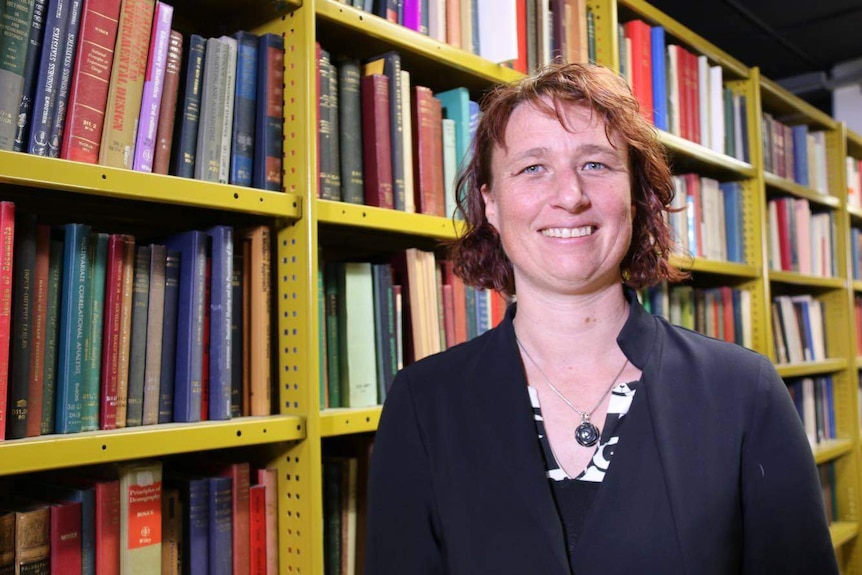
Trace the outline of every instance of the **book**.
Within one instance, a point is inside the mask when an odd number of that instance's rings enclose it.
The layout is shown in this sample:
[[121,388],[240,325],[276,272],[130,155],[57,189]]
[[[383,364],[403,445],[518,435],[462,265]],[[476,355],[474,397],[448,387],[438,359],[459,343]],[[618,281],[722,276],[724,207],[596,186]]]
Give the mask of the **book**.
[[168,174],[172,149],[175,120],[176,115],[180,73],[183,54],[183,37],[181,33],[175,30],[170,31],[165,67],[164,84],[159,111],[156,134],[156,141],[153,159],[152,172],[159,174]]
[[253,183],[254,187],[267,190],[278,191],[282,190],[282,156],[284,59],[284,39],[279,35],[268,33],[260,36],[258,48],[257,92],[258,100],[256,109],[255,146]]
[[29,342],[30,346],[29,362],[28,409],[26,427],[26,436],[33,437],[41,434],[42,421],[43,397],[45,388],[44,373],[47,309],[51,231],[50,226],[37,223],[35,233],[35,257],[30,281],[33,285],[32,292]]
[[446,215],[445,194],[442,176],[444,172],[442,127],[442,103],[436,99],[429,88],[422,86],[415,86],[413,97],[413,118],[416,134],[412,151],[415,165],[415,204],[419,213],[444,217]]
[[173,420],[179,422],[192,422],[201,420],[203,341],[204,294],[206,255],[206,240],[203,232],[189,231],[171,236],[166,242],[167,248],[179,253],[180,267],[178,296],[176,366],[174,383]]
[[396,207],[394,197],[392,176],[390,126],[388,78],[383,74],[364,75],[361,80],[362,118],[364,201],[366,205],[392,209]]
[[[390,142],[389,150],[391,161],[391,169],[393,204],[394,209],[405,211],[404,151],[403,136],[403,103],[401,85],[401,55],[395,51],[389,51],[366,62],[363,67],[363,75],[380,74],[387,76],[389,126]],[[363,119],[366,107],[363,103]]]
[[373,284],[371,263],[365,262],[345,262],[338,267],[338,280],[339,313],[338,319],[341,398],[341,407],[364,407],[378,404],[377,383]]
[[71,575],[82,575],[82,503],[75,501],[63,501],[51,505],[50,512],[50,563],[59,571],[58,566],[62,566],[62,572]]
[[249,560],[248,571],[249,575],[266,575],[267,569],[266,524],[266,512],[265,485],[252,485],[249,490],[249,543],[248,548]]
[[63,240],[55,239],[52,234],[49,255],[49,269],[46,307],[45,348],[43,370],[43,378],[41,434],[49,434],[54,433],[55,421],[55,410],[58,338],[59,334],[59,312],[61,293],[61,272],[63,257]]
[[162,354],[160,366],[158,423],[167,423],[173,421],[173,404],[176,358],[177,326],[179,295],[180,265],[180,254],[174,250],[167,250],[165,261],[164,310],[161,348]]
[[49,504],[33,503],[15,510],[15,524],[14,541],[15,548],[14,573],[26,573],[41,574],[49,572],[50,558],[50,520],[51,514]]
[[34,298],[34,284],[32,280],[36,263],[36,233],[37,223],[35,214],[19,210],[15,213],[14,266],[12,272],[12,299],[11,346],[9,360],[6,433],[6,439],[18,439],[26,436],[29,407],[29,397],[32,339],[32,306]]
[[18,110],[23,92],[26,61],[30,27],[34,9],[34,0],[20,2],[11,2],[0,16],[0,150],[13,150]]
[[232,140],[229,183],[250,187],[253,181],[255,132],[255,118],[257,99],[257,66],[258,36],[245,31],[240,31],[233,34],[237,44],[237,57],[235,91],[231,140]]
[[224,476],[209,477],[209,512],[208,525],[209,573],[215,575],[231,575],[233,566],[232,553],[233,549],[232,538],[233,531],[232,494],[232,478]]
[[665,131],[669,131],[668,112],[666,57],[665,29],[660,26],[653,26],[650,30],[651,62],[653,98],[653,122],[656,128]]
[[149,305],[151,245],[138,245],[136,249],[132,298],[132,306],[129,371],[126,411],[126,427],[138,426],[142,425],[143,412],[144,380],[145,376],[148,309]]
[[210,420],[223,420],[231,418],[232,354],[231,330],[233,306],[233,229],[229,226],[216,226],[207,230],[208,252],[211,258],[210,319],[209,325],[210,331],[209,373],[210,377],[208,414]]
[[278,571],[279,557],[278,534],[278,495],[277,486],[278,476],[275,468],[257,469],[257,484],[265,486],[265,512],[266,534],[266,575],[276,575]]
[[206,41],[202,36],[193,33],[189,38],[187,47],[184,51],[187,55],[185,66],[185,72],[182,77],[183,95],[181,103],[179,120],[176,124],[176,133],[173,138],[175,145],[173,174],[180,177],[194,178],[197,159],[197,136],[199,128],[202,80]]
[[342,199],[340,180],[340,175],[338,145],[338,104],[337,81],[334,85],[332,79],[337,73],[330,60],[329,52],[321,48],[317,50],[318,93],[318,196],[323,199],[338,201]]
[[15,223],[15,203],[3,200],[0,204],[0,440],[5,439],[7,422],[7,402],[10,350],[10,332],[12,317],[13,293],[13,278]]
[[134,160],[135,132],[138,126],[146,69],[150,35],[155,9],[155,0],[122,0],[119,22],[106,106],[105,119],[99,155],[99,164],[119,168],[131,168]]
[[182,541],[182,568],[184,573],[209,573],[209,562],[210,554],[209,550],[210,496],[210,482],[208,477],[180,476],[172,478],[172,483],[179,489],[181,506],[183,510]]
[[324,308],[325,334],[325,348],[326,362],[328,407],[342,407],[341,392],[341,380],[339,332],[338,326],[339,322],[339,301],[338,276],[339,264],[335,262],[325,262],[323,271],[324,279],[324,293],[322,303]]
[[246,260],[249,270],[249,281],[245,284],[250,297],[250,307],[248,316],[249,336],[248,340],[250,355],[248,365],[250,380],[250,416],[271,415],[271,380],[272,376],[270,319],[271,315],[271,247],[270,230],[268,226],[260,225],[244,231],[243,238],[249,245],[250,253]]
[[79,31],[83,0],[72,0],[61,43],[62,50],[58,60],[60,65],[59,70],[59,82],[57,86],[51,111],[53,115],[50,121],[50,130],[48,140],[48,155],[52,157],[60,157],[68,103],[68,98]]
[[443,117],[455,121],[455,139],[456,171],[465,165],[471,141],[470,134],[470,96],[468,90],[462,86],[448,90],[434,93],[434,97],[441,101]]
[[94,520],[95,540],[95,572],[99,575],[119,575],[120,571],[120,483],[119,479],[97,480],[94,484],[94,498],[95,516]]
[[178,489],[172,488],[165,488],[162,495],[162,525],[161,574],[166,575],[180,575],[180,561],[182,545],[182,507]]
[[137,171],[152,172],[156,143],[158,122],[162,98],[173,14],[173,6],[156,0],[149,39],[149,49],[143,82],[138,124],[134,146],[134,156],[131,168]]
[[223,183],[228,183],[229,179],[232,144],[234,103],[235,97],[237,49],[237,40],[229,36],[221,36],[220,40],[224,47],[224,84],[223,88],[224,98],[224,106],[221,111],[221,140],[219,148],[219,165],[218,182]]
[[84,361],[82,391],[81,431],[92,431],[100,428],[99,410],[102,352],[107,264],[108,234],[91,232],[88,257],[90,269],[86,297],[87,312],[85,316],[86,327],[84,345]]
[[26,49],[25,63],[22,74],[23,80],[21,95],[17,110],[13,145],[12,150],[22,152],[27,151],[29,140],[29,131],[32,118],[32,109],[36,84],[38,80],[38,71],[41,61],[41,51],[43,40],[43,33],[48,0],[34,0],[32,15],[29,21],[28,38]]
[[244,339],[245,335],[243,327],[244,319],[244,284],[243,280],[244,256],[244,249],[233,249],[234,260],[233,265],[233,276],[231,282],[232,291],[231,300],[232,309],[231,314],[230,341],[231,355],[230,359],[231,369],[231,417],[241,417],[248,406],[244,401],[243,380],[246,375],[244,359]]
[[340,165],[340,179],[343,201],[358,204],[364,203],[364,187],[361,105],[360,82],[360,65],[357,59],[342,58],[338,63],[338,133]]
[[159,422],[160,398],[160,388],[162,372],[161,365],[163,354],[162,350],[164,330],[167,252],[166,246],[159,244],[151,244],[150,249],[148,300],[146,331],[146,343],[144,367],[142,425],[151,425]]
[[195,179],[219,183],[221,175],[221,151],[224,122],[227,73],[228,45],[220,38],[207,38],[201,91],[200,117],[197,136],[195,168]]
[[133,575],[146,575],[159,571],[161,564],[161,528],[162,464],[157,461],[141,461],[122,465],[119,472],[120,488],[120,545],[121,573]]

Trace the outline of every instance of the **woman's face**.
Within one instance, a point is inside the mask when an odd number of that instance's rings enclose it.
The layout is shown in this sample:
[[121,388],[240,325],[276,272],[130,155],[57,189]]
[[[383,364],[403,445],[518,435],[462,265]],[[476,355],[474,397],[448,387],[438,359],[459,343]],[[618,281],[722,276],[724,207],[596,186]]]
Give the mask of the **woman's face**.
[[505,132],[505,148],[497,145],[492,152],[491,171],[494,183],[482,188],[486,217],[500,234],[503,247],[513,266],[518,294],[522,295],[527,290],[572,294],[591,293],[621,281],[620,265],[630,245],[634,212],[632,200],[627,147],[618,136],[609,141],[602,118],[584,105],[562,104],[569,129],[564,128],[556,118],[528,103],[522,103],[512,113]]

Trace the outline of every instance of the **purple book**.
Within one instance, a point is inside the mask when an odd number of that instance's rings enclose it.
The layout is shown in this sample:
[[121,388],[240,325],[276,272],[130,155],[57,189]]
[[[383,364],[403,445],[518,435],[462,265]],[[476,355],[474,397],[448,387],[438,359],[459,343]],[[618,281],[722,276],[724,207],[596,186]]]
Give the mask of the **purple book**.
[[421,8],[422,4],[421,0],[403,0],[402,7],[402,25],[416,31],[420,31],[422,19]]
[[148,172],[152,172],[153,159],[155,147],[157,126],[164,80],[167,56],[173,13],[173,7],[160,1],[156,5],[150,40],[150,44],[140,112],[134,152],[133,170]]

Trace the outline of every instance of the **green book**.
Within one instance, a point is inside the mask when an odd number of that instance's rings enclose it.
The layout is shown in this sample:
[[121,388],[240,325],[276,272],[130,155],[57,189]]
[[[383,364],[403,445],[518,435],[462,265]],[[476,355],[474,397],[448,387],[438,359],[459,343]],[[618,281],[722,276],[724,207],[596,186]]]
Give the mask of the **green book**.
[[83,386],[82,391],[82,431],[98,430],[99,426],[99,410],[102,339],[103,328],[107,253],[108,233],[92,233],[90,245],[90,275],[86,303],[88,310],[85,322]]
[[340,381],[338,315],[338,263],[325,263],[324,268],[324,298],[325,312],[327,389],[329,401],[329,407],[342,407],[340,388]]
[[2,3],[6,8],[0,15],[0,150],[13,150],[19,107],[23,91],[25,67],[31,22],[33,14],[34,0],[8,0]]

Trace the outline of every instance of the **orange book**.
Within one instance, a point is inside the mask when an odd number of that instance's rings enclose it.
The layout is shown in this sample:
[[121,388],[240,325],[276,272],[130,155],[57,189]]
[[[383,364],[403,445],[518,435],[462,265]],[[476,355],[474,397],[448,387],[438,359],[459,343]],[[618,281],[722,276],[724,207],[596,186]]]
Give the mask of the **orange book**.
[[461,48],[461,0],[445,0],[446,16],[446,42],[451,45],[457,48]]
[[249,346],[250,402],[250,416],[271,415],[271,343],[270,339],[271,281],[271,244],[269,227],[262,225],[245,231],[244,240],[250,243],[250,257],[245,261],[250,270],[249,281],[245,285],[250,294],[250,308],[247,320],[249,329]]
[[36,230],[36,256],[34,272],[34,288],[33,293],[34,299],[31,310],[30,370],[29,371],[28,410],[26,428],[26,436],[31,437],[40,435],[43,404],[44,372],[46,333],[50,240],[51,231],[50,226],[43,224],[38,224]]
[[434,97],[430,89],[423,86],[415,86],[413,93],[413,124],[416,128],[413,146],[415,204],[419,213],[445,217],[445,201],[443,181],[442,118],[442,102]]

